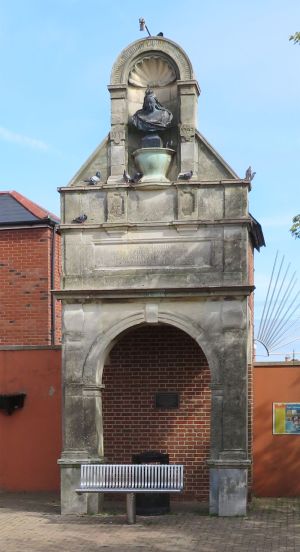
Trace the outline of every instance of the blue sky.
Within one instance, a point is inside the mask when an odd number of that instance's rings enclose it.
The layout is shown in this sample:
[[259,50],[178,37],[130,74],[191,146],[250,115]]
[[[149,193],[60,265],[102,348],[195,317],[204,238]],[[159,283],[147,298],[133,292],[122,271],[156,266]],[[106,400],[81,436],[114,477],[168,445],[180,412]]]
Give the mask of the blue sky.
[[[147,1],[93,0],[0,0],[0,49],[1,53],[0,90],[1,117],[0,122],[1,190],[14,189],[59,215],[59,195],[56,187],[65,185],[109,131],[109,97],[107,88],[113,63],[122,49],[131,42],[144,36],[139,30],[138,19],[143,15],[152,34],[163,31],[166,37],[178,42],[189,55],[202,91],[199,101],[199,117],[198,128],[239,175],[243,177],[249,164],[256,172],[250,199],[250,211],[263,225],[267,247],[256,255],[256,317],[259,318],[277,248],[300,274],[300,240],[296,241],[288,234],[292,216],[300,212],[299,188],[300,184],[299,130],[300,48],[288,41],[289,35],[300,29],[300,0],[274,0],[218,0],[209,2],[200,0],[165,0],[159,4]],[[300,353],[300,340],[293,346]]]

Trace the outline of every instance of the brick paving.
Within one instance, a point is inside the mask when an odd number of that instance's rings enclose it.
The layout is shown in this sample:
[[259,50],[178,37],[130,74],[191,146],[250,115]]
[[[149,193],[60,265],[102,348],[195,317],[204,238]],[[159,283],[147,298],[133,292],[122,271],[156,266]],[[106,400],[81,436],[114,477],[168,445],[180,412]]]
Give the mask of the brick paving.
[[192,551],[203,552],[300,552],[300,499],[254,499],[246,518],[226,518],[210,517],[203,509],[181,505],[174,507],[171,514],[162,516],[142,517],[138,516],[136,525],[130,526],[126,524],[125,509],[115,508],[112,504],[105,514],[94,516],[60,516],[59,511],[59,500],[57,496],[47,494],[13,494],[1,493],[0,498],[0,550],[7,552],[80,552],[188,552]]

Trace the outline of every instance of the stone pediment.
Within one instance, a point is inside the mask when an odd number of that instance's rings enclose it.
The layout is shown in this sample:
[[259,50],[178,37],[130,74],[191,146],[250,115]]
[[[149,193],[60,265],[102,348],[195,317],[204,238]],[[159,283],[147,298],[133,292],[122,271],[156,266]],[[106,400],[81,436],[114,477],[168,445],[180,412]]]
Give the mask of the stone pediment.
[[198,145],[198,180],[208,180],[239,179],[239,177],[231,167],[226,162],[222,157],[205,138],[200,132],[196,130],[196,141]]
[[[134,42],[124,49],[118,57],[113,67],[109,89],[111,97],[111,128],[108,136],[91,155],[71,181],[69,186],[90,186],[85,181],[100,171],[101,175],[100,185],[107,183],[118,186],[124,184],[123,171],[133,176],[136,172],[145,173],[144,168],[139,166],[137,152],[141,152],[143,134],[154,130],[149,122],[151,116],[144,107],[147,90],[155,104],[153,111],[156,118],[153,124],[159,133],[160,146],[167,152],[172,150],[172,157],[164,179],[168,182],[176,182],[180,173],[191,172],[193,181],[213,181],[238,179],[237,175],[200,133],[196,130],[197,120],[197,104],[200,88],[195,78],[190,60],[183,50],[174,42],[162,37],[149,37]],[[168,113],[168,123],[162,118]],[[151,180],[153,170],[146,178]],[[140,114],[137,122],[136,115]]]
[[107,136],[99,145],[80,168],[70,181],[68,186],[84,186],[88,184],[83,181],[96,174],[97,171],[100,171],[101,175],[101,183],[106,182],[108,177],[108,155],[109,137]]
[[[198,170],[198,181],[210,181],[240,179],[235,172],[226,162],[222,157],[205,138],[200,132],[196,130],[196,141],[198,148],[198,157],[199,161]],[[83,182],[100,170],[102,176],[100,185],[106,183],[109,175],[108,159],[109,139],[108,135],[94,151],[70,181],[68,186],[90,186]],[[185,138],[188,140],[188,133]],[[118,140],[117,135],[114,140]]]

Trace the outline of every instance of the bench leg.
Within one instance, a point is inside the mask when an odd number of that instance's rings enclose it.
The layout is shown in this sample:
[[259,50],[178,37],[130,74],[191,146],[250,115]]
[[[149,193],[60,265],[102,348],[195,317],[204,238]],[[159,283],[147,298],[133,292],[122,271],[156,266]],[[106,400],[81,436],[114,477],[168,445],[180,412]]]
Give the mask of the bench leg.
[[126,497],[127,509],[127,519],[129,524],[133,524],[136,523],[136,500],[135,493],[127,493]]

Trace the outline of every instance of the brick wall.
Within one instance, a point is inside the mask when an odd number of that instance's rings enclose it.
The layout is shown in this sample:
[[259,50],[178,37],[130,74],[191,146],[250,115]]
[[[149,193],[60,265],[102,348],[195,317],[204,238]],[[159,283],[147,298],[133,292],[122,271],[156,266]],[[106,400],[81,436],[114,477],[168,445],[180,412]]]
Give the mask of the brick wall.
[[[33,226],[29,228],[1,230],[0,235],[0,302],[1,308],[0,331],[0,345],[47,345],[51,343],[51,253],[52,229],[47,227],[38,228]],[[56,236],[57,246],[56,280],[58,278],[59,266],[60,237]],[[57,310],[57,341],[60,334],[60,306]]]
[[[104,369],[103,380],[105,387],[103,394],[104,434],[104,448],[106,460],[116,462],[131,462],[131,455],[147,450],[157,450],[170,454],[170,463],[183,463],[185,467],[185,498],[190,496],[207,502],[209,489],[207,461],[210,447],[210,372],[205,356],[195,341],[186,334],[171,326],[145,326],[127,333],[120,339],[111,352],[109,360]],[[154,403],[155,392],[166,391],[179,391],[180,405],[176,410],[156,409]]]

